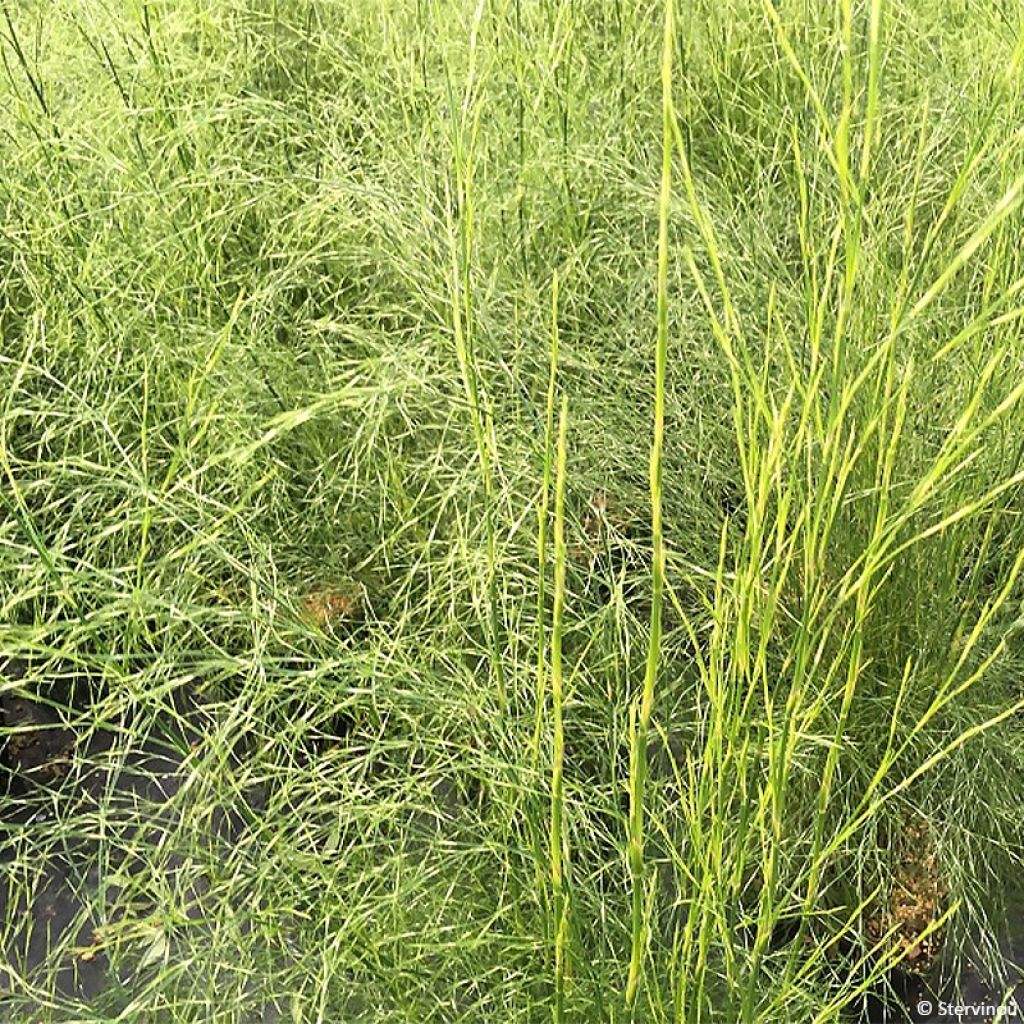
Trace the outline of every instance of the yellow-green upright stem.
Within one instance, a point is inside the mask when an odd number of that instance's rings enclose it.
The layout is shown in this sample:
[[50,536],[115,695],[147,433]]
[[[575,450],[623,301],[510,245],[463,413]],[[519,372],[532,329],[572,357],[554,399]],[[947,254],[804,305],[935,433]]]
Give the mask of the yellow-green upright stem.
[[635,998],[642,968],[647,928],[644,911],[645,872],[643,843],[644,819],[644,795],[647,767],[647,738],[660,659],[662,602],[665,570],[665,556],[662,527],[662,459],[664,428],[664,402],[668,333],[668,228],[671,193],[671,165],[673,130],[672,86],[673,0],[666,0],[662,70],[663,141],[659,226],[657,301],[657,336],[655,354],[654,419],[650,466],[653,554],[651,616],[645,675],[640,705],[631,734],[630,797],[628,836],[628,855],[632,885],[631,952],[625,1002],[631,1006]]
[[[477,97],[477,41],[485,10],[485,0],[477,0],[470,33],[470,58],[460,115],[453,131],[453,164],[455,191],[454,198],[446,182],[446,215],[450,260],[448,293],[457,358],[470,411],[481,470],[484,495],[484,520],[487,560],[487,596],[488,612],[486,622],[491,663],[497,683],[499,708],[503,713],[507,705],[507,685],[503,657],[503,630],[499,604],[497,535],[495,522],[497,498],[494,483],[497,454],[492,410],[483,389],[476,357],[476,329],[470,269],[474,247],[474,179],[477,135],[483,101]],[[449,80],[449,102],[454,121],[454,98]],[[452,209],[453,201],[457,203],[458,223]]]
[[551,459],[554,424],[554,408],[557,373],[559,336],[557,319],[559,295],[559,278],[556,270],[552,282],[552,308],[550,366],[546,403],[542,489],[538,514],[538,592],[537,613],[538,647],[537,682],[535,724],[531,754],[535,765],[539,757],[540,745],[546,686],[546,660],[545,623],[547,547],[547,533],[552,464]]
[[560,414],[556,463],[554,539],[555,568],[551,664],[553,735],[550,844],[552,884],[554,899],[555,939],[555,997],[553,1012],[554,1024],[561,1024],[563,1019],[569,906],[565,885],[563,854],[565,844],[563,810],[564,803],[563,780],[564,747],[562,637],[565,594],[566,554],[564,523],[564,499],[567,455],[567,399],[563,396]]

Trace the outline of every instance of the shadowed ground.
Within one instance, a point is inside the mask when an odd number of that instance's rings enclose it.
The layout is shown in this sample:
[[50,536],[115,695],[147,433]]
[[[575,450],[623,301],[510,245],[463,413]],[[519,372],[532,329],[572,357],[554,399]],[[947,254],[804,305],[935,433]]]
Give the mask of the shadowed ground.
[[[207,817],[208,833],[204,844],[183,854],[176,838],[191,807],[183,788],[195,784],[210,718],[190,691],[177,690],[170,709],[147,728],[123,722],[77,734],[74,710],[18,690],[20,667],[12,664],[5,671],[8,688],[0,697],[5,739],[2,755],[2,826],[4,839],[0,863],[0,917],[2,921],[3,987],[6,996],[53,1007],[85,1006],[112,1011],[128,1004],[153,971],[185,951],[204,924],[208,872],[239,837],[262,800],[252,793],[236,807],[214,807]],[[269,1009],[259,1020],[277,1019]]]

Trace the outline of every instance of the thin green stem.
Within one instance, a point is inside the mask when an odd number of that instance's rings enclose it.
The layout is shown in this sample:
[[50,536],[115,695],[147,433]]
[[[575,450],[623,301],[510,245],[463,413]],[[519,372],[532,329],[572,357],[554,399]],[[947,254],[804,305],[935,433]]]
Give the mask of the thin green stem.
[[652,583],[650,624],[645,673],[639,711],[632,733],[629,815],[628,857],[632,879],[631,950],[625,997],[627,1006],[632,1006],[638,989],[646,942],[644,838],[644,799],[647,771],[647,740],[660,661],[665,558],[662,521],[663,457],[666,370],[668,342],[668,266],[669,220],[671,197],[671,167],[673,146],[672,67],[674,28],[673,0],[666,0],[662,65],[662,98],[663,128],[657,284],[657,336],[655,353],[654,418],[650,465],[650,480],[652,515]]
[[551,873],[554,901],[555,945],[554,968],[555,992],[553,1019],[558,1024],[563,1021],[569,912],[569,905],[565,882],[564,852],[567,845],[564,820],[563,764],[565,748],[563,718],[564,685],[563,678],[563,627],[566,585],[566,557],[564,500],[566,475],[568,410],[567,398],[563,396],[560,412],[556,464],[554,535],[555,576],[552,628],[551,669],[553,734],[550,839]]

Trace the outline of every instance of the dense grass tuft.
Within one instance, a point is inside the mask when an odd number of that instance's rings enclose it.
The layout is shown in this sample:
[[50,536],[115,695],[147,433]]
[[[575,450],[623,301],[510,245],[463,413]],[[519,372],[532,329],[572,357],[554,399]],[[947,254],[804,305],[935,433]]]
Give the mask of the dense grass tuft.
[[[997,934],[1020,903],[1024,777],[1022,600],[1024,445],[1022,13],[996,0],[629,2],[625,0],[225,0],[216,4],[25,1],[0,5],[0,692],[48,706],[77,737],[58,780],[7,795],[1,844],[8,899],[27,895],[55,856],[72,857],[91,938],[59,937],[38,971],[12,974],[4,1021],[706,1021],[784,1023],[858,1020],[862,995],[914,949],[890,910],[912,836],[938,895],[922,926],[954,961],[969,954],[997,972]],[[118,797],[135,756],[172,734],[178,784],[162,808]],[[61,983],[61,967],[103,954],[118,979],[88,1002]],[[14,919],[3,941],[9,968],[25,950]],[[28,733],[7,714],[5,764]]]

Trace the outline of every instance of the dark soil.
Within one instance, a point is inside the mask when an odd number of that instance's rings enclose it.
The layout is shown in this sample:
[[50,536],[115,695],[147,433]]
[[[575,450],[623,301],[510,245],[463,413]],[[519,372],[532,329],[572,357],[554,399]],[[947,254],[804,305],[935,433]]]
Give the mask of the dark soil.
[[[951,1021],[960,1024],[989,1024],[994,1020],[1018,1020],[1024,1016],[1024,918],[1016,922],[1016,935],[1001,942],[1001,952],[1005,960],[1004,979],[994,978],[970,961],[956,974],[949,953],[927,975],[895,970],[889,978],[887,989],[873,993],[867,1003],[865,1019],[871,1024],[944,1024]],[[1004,996],[1007,1000],[1002,1018],[997,1018],[996,1009],[1004,1005]]]
[[[152,868],[147,852],[165,844],[153,859],[167,877],[181,869],[182,858],[165,847],[183,807],[179,799],[186,760],[200,754],[213,720],[193,690],[180,688],[162,712],[138,713],[138,720],[111,722],[104,728],[82,729],[83,709],[19,687],[24,666],[10,662],[0,666],[0,903],[0,955],[0,1018],[5,1000],[114,1008],[127,1002],[141,983],[145,967],[122,955],[114,966],[105,948],[104,927],[117,922],[124,882]],[[261,794],[253,793],[233,807],[217,808],[210,820],[207,856],[216,857],[260,810]],[[202,917],[205,879],[192,871],[187,891],[188,918]],[[132,911],[144,918],[147,908],[135,906]]]

